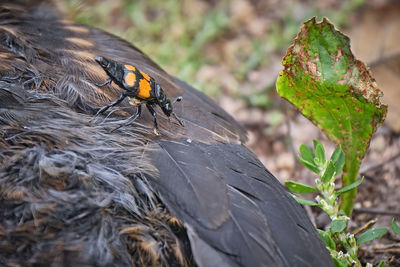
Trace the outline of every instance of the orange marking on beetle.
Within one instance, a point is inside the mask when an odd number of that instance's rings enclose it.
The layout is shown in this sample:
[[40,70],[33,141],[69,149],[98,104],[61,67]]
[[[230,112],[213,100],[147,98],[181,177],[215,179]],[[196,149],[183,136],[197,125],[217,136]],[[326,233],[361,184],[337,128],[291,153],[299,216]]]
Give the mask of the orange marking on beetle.
[[130,65],[124,65],[124,67],[130,70],[135,71],[136,71],[136,68],[134,66]]
[[134,73],[130,72],[125,76],[125,83],[129,86],[134,86],[134,85],[136,81],[136,75]]
[[145,73],[141,71],[139,71],[142,75],[147,81],[150,81],[150,79],[149,75],[148,75]]
[[139,85],[139,90],[137,96],[138,97],[142,99],[148,99],[150,96],[151,87],[149,82],[147,80],[141,79],[140,78]]

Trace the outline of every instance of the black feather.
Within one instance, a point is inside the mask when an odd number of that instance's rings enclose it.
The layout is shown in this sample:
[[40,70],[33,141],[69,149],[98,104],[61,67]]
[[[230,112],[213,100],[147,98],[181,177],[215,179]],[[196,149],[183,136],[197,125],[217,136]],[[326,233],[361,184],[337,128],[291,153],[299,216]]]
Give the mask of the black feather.
[[[222,258],[229,256],[233,258],[236,266],[257,266],[261,265],[274,266],[317,266],[322,260],[314,255],[324,255],[324,262],[329,262],[329,256],[317,233],[302,209],[287,193],[275,178],[249,150],[242,145],[232,144],[217,144],[211,145],[194,141],[184,140],[180,142],[174,141],[160,141],[159,149],[154,151],[152,158],[160,173],[160,177],[150,179],[169,209],[191,226],[193,238],[211,244],[215,254],[222,254]],[[229,217],[219,222],[210,223],[210,218],[218,218],[225,216],[228,211]],[[201,258],[202,254],[195,251],[193,256]],[[200,261],[207,262],[207,258]]]

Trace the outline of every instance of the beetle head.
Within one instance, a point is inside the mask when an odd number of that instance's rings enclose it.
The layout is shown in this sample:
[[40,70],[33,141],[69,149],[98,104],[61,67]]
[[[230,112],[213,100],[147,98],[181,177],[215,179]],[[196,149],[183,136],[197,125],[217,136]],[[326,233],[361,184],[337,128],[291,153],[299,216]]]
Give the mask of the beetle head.
[[162,107],[161,105],[161,109],[163,110],[164,114],[165,114],[169,117],[171,115],[172,111],[172,105],[170,100],[168,98]]
[[110,62],[109,60],[103,57],[99,56],[95,56],[94,58],[99,64],[100,65],[105,69],[107,69],[108,65],[109,67]]

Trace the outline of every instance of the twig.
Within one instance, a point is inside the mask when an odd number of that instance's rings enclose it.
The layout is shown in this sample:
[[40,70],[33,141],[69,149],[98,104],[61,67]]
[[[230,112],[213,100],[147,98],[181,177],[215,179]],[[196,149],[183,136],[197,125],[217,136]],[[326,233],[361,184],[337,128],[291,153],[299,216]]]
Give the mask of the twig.
[[400,212],[395,212],[384,210],[373,209],[361,208],[354,208],[353,212],[354,211],[356,213],[366,213],[379,215],[388,216],[400,216]]
[[386,244],[388,245],[382,244],[378,244],[371,247],[371,248],[374,252],[383,253],[389,253],[400,254],[400,243],[396,243],[392,244]]
[[396,154],[387,160],[381,162],[377,164],[365,169],[366,170],[362,170],[361,169],[360,174],[365,175],[365,173],[375,170],[388,163],[395,160],[396,159],[400,157],[400,152]]
[[374,225],[377,221],[378,219],[376,218],[374,219],[367,222],[367,223],[360,227],[352,231],[352,234],[356,235],[357,234],[360,232],[364,231],[368,229]]

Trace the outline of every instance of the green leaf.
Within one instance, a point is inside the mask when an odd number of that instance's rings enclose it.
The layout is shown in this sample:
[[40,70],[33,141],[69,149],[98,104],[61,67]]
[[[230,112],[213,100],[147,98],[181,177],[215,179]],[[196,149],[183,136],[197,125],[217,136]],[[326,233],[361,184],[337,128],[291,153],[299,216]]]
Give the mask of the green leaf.
[[334,163],[336,170],[336,174],[339,174],[342,170],[343,167],[345,163],[345,154],[341,148],[341,146],[338,146],[333,153],[331,157],[332,162]]
[[[321,129],[330,140],[341,146],[346,155],[342,179],[344,187],[355,182],[361,161],[365,154],[373,134],[386,117],[387,107],[380,102],[381,92],[367,67],[361,62],[355,58],[351,51],[349,38],[337,31],[331,23],[325,18],[319,23],[313,18],[304,23],[292,46],[288,50],[282,62],[284,69],[280,74],[277,80],[276,87],[280,96],[286,99],[294,105],[320,129]],[[353,207],[356,191],[354,187],[342,197],[341,208],[350,216]]]
[[346,214],[343,210],[339,210],[338,215],[341,216],[346,216]]
[[348,262],[344,259],[340,259],[340,260],[336,258],[332,257],[334,258],[332,258],[334,262],[336,267],[347,267],[349,266]]
[[329,162],[325,171],[321,179],[321,181],[325,184],[329,182],[334,175],[335,173],[335,169],[336,169],[332,161],[329,161]]
[[321,238],[327,247],[332,250],[336,250],[336,245],[331,236],[330,232],[325,231],[318,229],[317,230]]
[[325,164],[326,160],[325,155],[325,151],[323,145],[317,140],[313,140],[315,153],[315,156],[318,164],[323,165]]
[[398,235],[400,235],[400,226],[396,223],[394,217],[392,220],[392,224],[391,224],[393,232]]
[[318,168],[315,164],[314,162],[311,162],[304,159],[299,156],[297,157],[299,162],[301,163],[306,167],[315,173],[319,174],[320,172]]
[[386,265],[384,260],[381,260],[377,267],[391,267],[388,265]]
[[332,234],[335,233],[341,232],[345,230],[347,225],[345,221],[343,220],[334,220],[331,222],[330,231]]
[[383,228],[373,228],[368,230],[360,235],[357,240],[357,245],[371,241],[379,238],[386,234],[388,231],[389,230],[385,227],[381,227]]
[[314,158],[315,156],[311,149],[307,146],[303,144],[300,147],[300,152],[303,159],[309,162],[314,162]]
[[302,205],[315,206],[319,206],[321,205],[316,202],[308,200],[303,199],[296,196],[292,194],[291,194],[296,201],[300,204]]
[[285,184],[288,189],[292,192],[295,193],[304,194],[316,192],[317,190],[316,188],[305,184],[299,183],[292,181],[286,181]]
[[362,182],[364,178],[363,176],[362,178],[351,184],[344,187],[337,191],[336,192],[337,196],[338,196],[353,189],[354,188],[358,187]]

